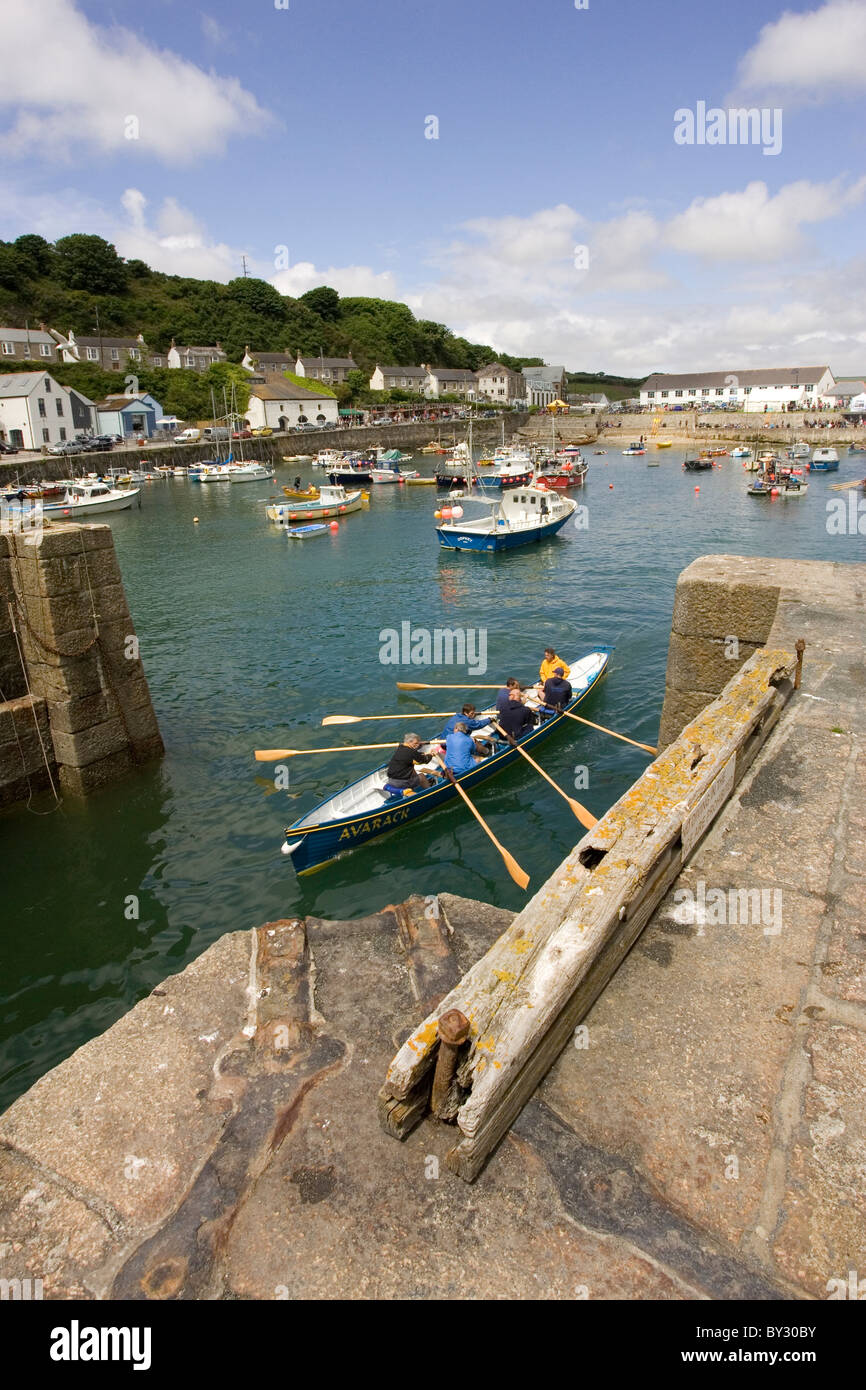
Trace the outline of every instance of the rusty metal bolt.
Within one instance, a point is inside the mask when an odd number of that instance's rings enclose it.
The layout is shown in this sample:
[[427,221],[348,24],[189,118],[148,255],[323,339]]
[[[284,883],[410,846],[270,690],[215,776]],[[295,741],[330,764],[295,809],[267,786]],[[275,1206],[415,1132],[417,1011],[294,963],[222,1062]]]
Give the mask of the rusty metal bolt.
[[470,1021],[458,1010],[452,1009],[441,1015],[438,1021],[439,1047],[436,1063],[431,1098],[431,1109],[434,1115],[438,1115],[448,1095],[456,1067],[457,1056],[460,1046],[468,1039],[471,1029]]
[[803,659],[806,644],[805,639],[801,638],[796,641],[795,648],[797,655],[797,663],[794,684],[794,689],[799,690],[801,683]]

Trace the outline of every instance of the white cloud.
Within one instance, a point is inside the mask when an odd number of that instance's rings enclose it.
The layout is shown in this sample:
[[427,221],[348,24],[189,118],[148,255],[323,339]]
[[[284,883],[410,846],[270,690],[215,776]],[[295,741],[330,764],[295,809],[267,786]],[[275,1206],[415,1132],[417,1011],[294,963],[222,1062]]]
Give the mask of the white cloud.
[[862,0],[830,0],[818,9],[804,13],[785,12],[779,19],[764,26],[755,45],[745,54],[739,65],[737,78],[738,92],[819,100],[840,94],[847,95],[866,86],[866,2]]
[[664,242],[673,249],[715,261],[771,262],[803,253],[806,247],[801,227],[831,219],[861,202],[866,192],[866,178],[862,178],[846,189],[838,179],[823,184],[802,180],[786,185],[772,196],[764,182],[754,181],[742,190],[694,200],[686,210],[671,219],[664,230]]
[[142,154],[176,165],[221,152],[230,137],[255,131],[272,120],[237,80],[208,73],[169,51],[156,49],[125,28],[93,26],[70,0],[39,0],[35,3],[4,6],[3,26],[3,70],[0,85],[0,105],[13,111],[13,123],[4,135],[4,154],[18,158],[36,152],[42,159],[55,160],[92,152]]
[[400,298],[395,278],[391,272],[377,272],[367,266],[328,267],[319,270],[312,262],[300,262],[268,277],[281,294],[296,297],[315,287],[327,285],[337,290],[341,297],[370,297],[391,299]]

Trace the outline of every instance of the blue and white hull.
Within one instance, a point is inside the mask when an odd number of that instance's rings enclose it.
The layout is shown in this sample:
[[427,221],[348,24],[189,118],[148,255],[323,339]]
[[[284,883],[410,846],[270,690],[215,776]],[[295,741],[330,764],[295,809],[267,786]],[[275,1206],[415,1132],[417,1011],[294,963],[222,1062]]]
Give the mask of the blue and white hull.
[[495,552],[516,548],[545,539],[556,534],[570,518],[570,513],[550,522],[516,532],[512,532],[505,528],[484,535],[470,530],[462,530],[459,525],[450,525],[437,528],[437,536],[442,547],[458,550]]

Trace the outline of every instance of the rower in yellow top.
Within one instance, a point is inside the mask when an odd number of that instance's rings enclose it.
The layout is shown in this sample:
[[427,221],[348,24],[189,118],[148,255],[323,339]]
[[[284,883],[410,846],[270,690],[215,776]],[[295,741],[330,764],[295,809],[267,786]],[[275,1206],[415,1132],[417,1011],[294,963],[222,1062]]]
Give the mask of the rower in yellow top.
[[558,656],[553,648],[547,647],[544,653],[544,658],[541,664],[539,684],[542,690],[546,682],[554,673],[557,667],[561,667],[563,676],[567,680],[570,674],[570,669],[564,660]]

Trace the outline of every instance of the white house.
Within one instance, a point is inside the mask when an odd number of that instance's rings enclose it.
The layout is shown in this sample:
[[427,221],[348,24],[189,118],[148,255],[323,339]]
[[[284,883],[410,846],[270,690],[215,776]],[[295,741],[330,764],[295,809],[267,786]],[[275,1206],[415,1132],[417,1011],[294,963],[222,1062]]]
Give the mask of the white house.
[[44,358],[47,362],[57,360],[57,344],[48,332],[43,330],[37,331],[26,329],[0,327],[0,370],[4,369],[10,359],[37,361]]
[[679,406],[690,407],[705,405],[732,404],[749,413],[817,408],[821,397],[827,395],[834,382],[833,374],[827,366],[711,372],[681,375],[657,373],[647,378],[640,390],[640,403],[655,408]]
[[250,398],[246,413],[246,418],[251,428],[269,427],[275,430],[285,430],[298,424],[335,425],[339,423],[337,398],[331,396],[321,395],[284,380],[275,379],[265,382],[255,382],[250,384]]
[[378,362],[369,380],[370,390],[403,389],[423,394],[428,376],[428,369],[424,366],[380,366]]
[[295,374],[299,376],[313,378],[329,384],[345,382],[349,372],[357,369],[357,365],[353,359],[349,358],[309,357],[305,358],[298,355],[294,367]]
[[254,374],[258,372],[281,373],[288,370],[293,372],[295,368],[295,357],[290,353],[253,352],[247,344],[241,364],[247,371]]
[[216,363],[221,363],[227,361],[227,355],[218,341],[215,346],[177,346],[173,337],[167,355],[167,367],[175,369],[185,369],[203,372]]
[[546,406],[558,399],[566,402],[567,376],[563,365],[545,365],[540,367],[523,367],[522,372],[526,385],[526,396],[530,406]]
[[476,393],[478,397],[497,402],[514,405],[526,405],[526,382],[522,374],[498,362],[494,362],[485,366],[475,373],[476,379]]
[[423,392],[429,397],[435,399],[447,394],[461,396],[468,400],[474,399],[476,394],[476,381],[474,372],[467,369],[433,367],[429,366]]
[[68,392],[51,377],[40,372],[0,374],[0,440],[18,448],[33,450],[74,438],[75,430],[71,403]]
[[866,382],[861,378],[849,378],[841,377],[836,379],[826,394],[822,395],[822,403],[831,407],[846,409],[849,403],[853,398],[866,391]]

